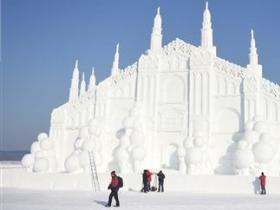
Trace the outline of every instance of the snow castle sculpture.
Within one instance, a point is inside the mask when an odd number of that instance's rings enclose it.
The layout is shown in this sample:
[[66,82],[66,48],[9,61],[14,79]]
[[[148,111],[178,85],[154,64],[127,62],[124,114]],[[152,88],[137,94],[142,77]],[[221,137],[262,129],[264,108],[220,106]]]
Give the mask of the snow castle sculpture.
[[147,168],[156,169],[163,168],[174,169],[183,174],[259,174],[261,170],[271,175],[280,176],[280,132],[280,87],[262,77],[262,67],[259,63],[254,34],[251,30],[251,44],[249,56],[249,64],[245,67],[238,66],[216,56],[216,48],[213,43],[213,35],[210,11],[206,2],[201,32],[201,45],[197,47],[177,39],[162,47],[162,21],[159,8],[155,17],[151,37],[150,49],[133,64],[123,69],[119,69],[119,45],[117,45],[111,72],[109,77],[97,85],[93,69],[88,88],[86,88],[84,73],[80,84],[78,62],[76,61],[72,78],[68,102],[52,111],[49,135],[43,133],[38,136],[38,140],[31,145],[31,153],[24,156],[21,163],[29,170],[36,172],[56,172],[61,171],[72,172],[88,170],[88,160],[87,153],[90,149],[94,152],[99,172],[105,172],[112,169],[125,173],[134,173]]

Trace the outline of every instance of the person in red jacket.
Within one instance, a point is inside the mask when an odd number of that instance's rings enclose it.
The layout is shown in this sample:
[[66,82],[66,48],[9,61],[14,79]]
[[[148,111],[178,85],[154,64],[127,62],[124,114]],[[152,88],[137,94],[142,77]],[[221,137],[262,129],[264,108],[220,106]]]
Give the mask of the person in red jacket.
[[110,207],[111,207],[112,200],[113,196],[116,202],[116,207],[119,207],[120,205],[120,203],[118,197],[118,191],[120,187],[119,184],[119,180],[118,176],[117,176],[115,171],[112,171],[111,174],[111,182],[109,186],[108,185],[108,189],[111,189],[111,192],[109,196],[108,204],[105,206]]
[[260,178],[259,176],[261,188],[261,194],[265,195],[266,193],[266,187],[265,189],[266,185],[266,177],[262,171]]
[[149,170],[148,170],[146,170],[147,184],[148,191],[152,190],[151,189],[152,174]]

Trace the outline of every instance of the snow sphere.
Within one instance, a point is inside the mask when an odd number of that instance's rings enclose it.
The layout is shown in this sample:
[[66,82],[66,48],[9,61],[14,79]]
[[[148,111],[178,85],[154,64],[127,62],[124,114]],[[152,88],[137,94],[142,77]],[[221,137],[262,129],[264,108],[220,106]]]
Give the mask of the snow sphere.
[[36,141],[32,143],[31,148],[31,153],[34,154],[39,151],[40,151],[40,143],[37,141]]
[[253,129],[255,130],[253,131],[256,131],[260,133],[264,133],[268,132],[268,127],[266,123],[267,122],[261,121],[260,122],[256,122]]
[[66,159],[64,165],[67,172],[73,172],[79,170],[81,167],[80,162],[79,155],[78,155],[74,153]]
[[89,140],[85,140],[87,141],[84,141],[82,145],[82,149],[86,151],[90,151],[94,149],[95,145],[95,141]]
[[31,154],[25,154],[22,159],[21,162],[23,166],[27,168],[32,166],[34,163],[34,156]]
[[243,150],[247,148],[248,146],[248,142],[244,141],[245,140],[241,140],[237,143],[237,147],[239,150]]
[[40,159],[36,159],[33,167],[33,171],[36,172],[46,172],[49,168],[49,162],[47,158],[38,158]]
[[37,151],[35,154],[35,159],[39,159],[45,157],[45,155],[43,151]]
[[193,141],[192,143],[193,139],[192,137],[188,137],[186,138],[185,138],[184,142],[184,146],[185,148],[189,148],[193,146]]
[[261,140],[259,141],[269,142],[273,141],[272,137],[267,133],[263,133],[261,134],[259,139]]
[[254,143],[258,141],[259,135],[259,133],[255,131],[246,131],[243,136],[243,139],[250,143]]
[[84,168],[89,166],[89,155],[87,151],[84,151],[79,154],[80,165]]
[[186,151],[186,162],[189,164],[196,164],[201,162],[202,156],[200,149],[194,148],[188,148]]
[[135,147],[132,151],[132,158],[135,160],[143,160],[145,157],[146,153],[144,148],[139,146],[140,147]]
[[141,144],[144,140],[144,136],[142,132],[135,130],[131,133],[130,137],[132,145],[133,144]]
[[194,140],[194,142],[195,146],[200,147],[204,146],[204,144],[205,142],[203,137],[196,137]]
[[114,156],[115,156],[117,160],[121,162],[127,160],[129,157],[128,151],[127,153],[126,150],[120,147],[118,147],[114,152]]
[[253,163],[254,161],[254,157],[252,151],[248,149],[243,149],[245,150],[237,150],[234,155],[234,164],[237,169],[242,169],[250,167]]
[[134,118],[130,117],[129,117],[125,118],[125,120],[123,122],[123,126],[126,128],[130,128],[131,130],[134,126]]
[[78,138],[75,142],[75,149],[81,149],[84,141],[86,141],[84,139],[80,138]]
[[273,151],[274,151],[273,147],[268,143],[264,141],[261,141],[253,145],[253,151],[255,158],[255,160],[259,163],[267,163],[272,160],[272,159],[274,155]]
[[42,141],[41,140],[49,138],[47,137],[49,136],[45,133],[40,133],[37,138],[38,138],[38,141]]
[[182,147],[180,147],[177,149],[178,157],[184,157],[186,153],[185,149]]
[[40,147],[44,150],[49,150],[53,148],[53,146],[54,142],[51,140],[47,138],[40,141]]

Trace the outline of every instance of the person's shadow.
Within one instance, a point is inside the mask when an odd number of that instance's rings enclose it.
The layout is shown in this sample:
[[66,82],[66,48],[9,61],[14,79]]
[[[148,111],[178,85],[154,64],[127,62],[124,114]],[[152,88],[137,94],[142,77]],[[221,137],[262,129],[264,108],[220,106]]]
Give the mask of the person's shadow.
[[100,205],[105,206],[107,205],[107,202],[103,201],[96,200],[93,202],[95,202]]
[[253,185],[255,195],[256,194],[260,194],[260,184],[259,177],[255,177],[255,179],[252,183]]

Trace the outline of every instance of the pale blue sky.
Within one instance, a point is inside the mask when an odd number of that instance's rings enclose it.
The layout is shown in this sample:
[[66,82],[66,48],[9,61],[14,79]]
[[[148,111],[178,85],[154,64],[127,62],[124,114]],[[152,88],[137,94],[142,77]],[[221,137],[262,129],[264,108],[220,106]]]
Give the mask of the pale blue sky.
[[[22,150],[29,149],[30,144],[35,140],[39,132],[48,132],[51,110],[67,101],[72,71],[75,59],[79,59],[80,71],[84,71],[88,80],[92,65],[96,70],[97,80],[101,81],[109,75],[116,43],[120,42],[120,64],[122,68],[136,61],[143,52],[148,49],[153,20],[157,6],[160,6],[163,20],[163,41],[165,45],[177,37],[195,45],[199,45],[201,24],[205,1],[200,0],[62,0],[2,0],[2,52],[1,75],[1,134],[2,142],[0,150]],[[247,64],[250,39],[250,29],[254,27],[260,61],[263,66],[263,73],[265,77],[280,84],[280,61],[279,56],[280,40],[280,2],[276,0],[209,0],[209,5],[212,16],[214,32],[214,42],[217,47],[217,55],[243,66]]]

